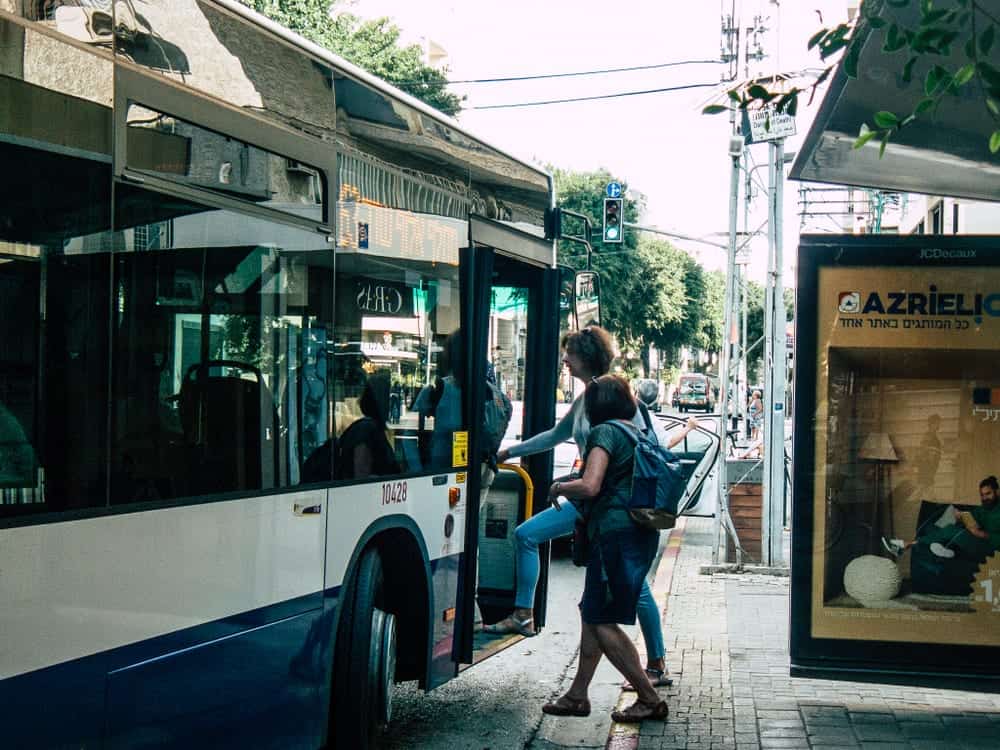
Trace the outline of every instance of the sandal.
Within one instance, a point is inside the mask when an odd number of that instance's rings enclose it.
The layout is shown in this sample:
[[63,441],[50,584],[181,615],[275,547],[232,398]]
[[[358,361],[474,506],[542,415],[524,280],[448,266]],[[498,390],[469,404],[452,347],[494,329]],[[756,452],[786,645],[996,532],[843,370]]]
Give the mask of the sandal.
[[564,695],[553,702],[547,703],[542,706],[543,713],[556,716],[564,716],[585,717],[589,716],[591,709],[590,704],[588,699],[574,699]]
[[529,617],[523,620],[520,620],[512,615],[494,624],[483,626],[482,632],[489,634],[496,635],[517,634],[528,637],[536,635],[533,625],[533,617]]
[[662,700],[654,704],[648,703],[638,699],[635,703],[623,710],[619,711],[613,711],[611,715],[613,721],[620,723],[638,723],[647,720],[664,720],[668,717],[669,709],[667,703]]
[[[653,668],[645,668],[645,672],[653,688],[672,686],[674,681],[665,670],[661,670]],[[635,692],[635,688],[631,683],[626,681],[622,686],[622,690],[626,692]]]

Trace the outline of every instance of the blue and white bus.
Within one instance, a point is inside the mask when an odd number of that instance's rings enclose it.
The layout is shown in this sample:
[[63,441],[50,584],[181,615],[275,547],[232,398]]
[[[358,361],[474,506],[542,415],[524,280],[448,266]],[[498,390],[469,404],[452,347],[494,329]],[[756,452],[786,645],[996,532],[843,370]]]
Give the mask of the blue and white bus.
[[[552,424],[557,376],[561,278],[544,224],[554,199],[550,176],[474,137],[440,114],[230,0],[0,0],[0,512],[0,746],[7,748],[369,747],[389,717],[393,680],[416,680],[430,690],[501,647],[472,634],[476,592],[487,619],[497,618],[513,604],[512,528],[531,511],[524,478],[543,488],[551,478],[551,455],[526,460],[524,477],[502,471],[486,513],[479,514],[481,418],[488,369],[524,411],[515,433],[530,435]],[[536,618],[544,624],[544,569]]]
[[[392,683],[413,679],[428,691],[521,638],[487,636],[473,627],[477,608],[489,623],[511,611],[514,595],[514,527],[533,512],[531,486],[546,488],[552,477],[551,453],[501,471],[481,504],[482,424],[488,377],[516,403],[508,439],[535,434],[554,423],[559,332],[571,316],[577,286],[555,260],[552,180],[546,173],[477,139],[448,118],[230,0],[0,0],[0,748],[367,748],[391,719]],[[717,440],[694,433],[678,451],[700,486]],[[543,555],[534,620],[545,624],[547,553]]]

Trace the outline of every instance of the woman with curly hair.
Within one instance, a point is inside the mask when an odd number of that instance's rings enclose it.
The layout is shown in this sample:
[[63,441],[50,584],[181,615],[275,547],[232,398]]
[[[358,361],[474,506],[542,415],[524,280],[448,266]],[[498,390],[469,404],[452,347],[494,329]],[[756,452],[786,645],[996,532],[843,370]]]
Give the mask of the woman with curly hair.
[[[525,635],[534,635],[533,606],[539,573],[538,547],[541,543],[572,533],[577,519],[581,517],[582,503],[570,499],[552,497],[551,507],[520,524],[514,533],[517,547],[515,608],[512,614],[494,625],[483,628],[487,632],[497,634],[516,632]],[[572,376],[586,384],[608,372],[615,355],[610,335],[599,326],[589,326],[579,331],[567,333],[562,339],[563,361]],[[584,396],[576,398],[567,414],[552,428],[516,445],[501,450],[497,456],[500,461],[550,450],[560,443],[572,438],[583,455],[590,429],[590,422],[584,407]],[[658,687],[673,684],[667,673],[660,613],[648,585],[644,580],[638,604],[638,616],[646,647],[648,680]],[[690,419],[681,434],[666,446],[672,447],[697,425]],[[646,429],[646,423],[641,414],[633,409],[633,422],[638,429]],[[636,405],[629,393],[629,402]]]

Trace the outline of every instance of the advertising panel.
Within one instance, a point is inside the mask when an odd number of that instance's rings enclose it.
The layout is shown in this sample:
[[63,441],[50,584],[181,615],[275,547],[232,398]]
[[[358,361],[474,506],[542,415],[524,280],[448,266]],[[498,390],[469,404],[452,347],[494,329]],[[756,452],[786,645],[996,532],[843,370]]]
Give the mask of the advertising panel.
[[[799,278],[795,442],[792,665],[876,671],[984,673],[998,662],[992,648],[1000,645],[1000,368],[1000,243],[993,238],[885,237],[803,238]],[[913,652],[913,644],[937,644],[944,647]]]

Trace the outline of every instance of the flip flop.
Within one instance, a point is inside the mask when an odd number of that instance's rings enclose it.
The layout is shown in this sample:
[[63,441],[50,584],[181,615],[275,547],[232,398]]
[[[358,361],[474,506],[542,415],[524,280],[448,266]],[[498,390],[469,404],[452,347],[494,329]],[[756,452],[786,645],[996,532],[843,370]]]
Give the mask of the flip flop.
[[560,716],[588,717],[591,711],[589,700],[585,699],[573,699],[563,695],[553,702],[544,704],[542,708],[543,713],[550,715]]
[[666,719],[669,713],[669,709],[667,703],[662,700],[654,704],[650,704],[638,699],[635,703],[623,710],[619,711],[613,711],[611,715],[613,721],[620,723],[638,723],[648,720],[657,720],[662,721]]
[[537,634],[533,627],[533,617],[529,617],[523,620],[520,620],[512,615],[498,622],[491,625],[485,625],[482,630],[484,633],[496,635],[517,634],[528,637],[532,637]]
[[[655,688],[672,686],[674,681],[665,670],[661,670],[653,668],[647,668],[644,670],[651,684]],[[628,682],[624,682],[621,689],[626,692],[635,692],[635,687]]]

